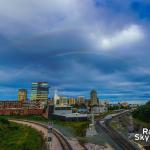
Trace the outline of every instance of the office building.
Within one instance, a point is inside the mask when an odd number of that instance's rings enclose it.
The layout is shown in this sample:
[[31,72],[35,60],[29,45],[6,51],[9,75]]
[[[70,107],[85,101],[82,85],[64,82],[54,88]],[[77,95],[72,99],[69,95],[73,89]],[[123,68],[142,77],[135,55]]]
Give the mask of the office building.
[[64,106],[68,106],[68,100],[66,96],[60,96],[59,99],[59,105]]
[[8,109],[21,108],[22,108],[22,102],[20,101],[14,101],[10,100],[2,101],[0,99],[0,109],[4,109],[2,110]]
[[94,105],[98,106],[99,104],[98,97],[97,99],[97,94],[96,90],[92,90],[90,94],[91,100],[91,105],[94,106]]
[[68,100],[68,104],[71,105],[75,105],[76,101],[75,98],[71,98]]
[[34,101],[47,101],[48,99],[49,89],[48,82],[33,82],[32,85],[31,93],[31,97],[30,100],[32,101],[36,100]]
[[25,89],[19,89],[18,92],[18,101],[23,102],[25,102],[27,99],[27,90]]
[[78,96],[77,101],[78,104],[84,104],[85,103],[85,99],[84,96]]

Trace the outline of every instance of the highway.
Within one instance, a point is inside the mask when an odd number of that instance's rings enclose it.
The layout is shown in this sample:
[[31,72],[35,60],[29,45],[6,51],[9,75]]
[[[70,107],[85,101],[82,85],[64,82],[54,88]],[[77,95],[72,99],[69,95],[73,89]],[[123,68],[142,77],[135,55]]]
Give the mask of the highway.
[[129,112],[127,111],[126,111],[112,115],[108,116],[101,120],[97,120],[96,123],[98,125],[100,125],[104,132],[110,137],[111,137],[114,142],[123,150],[139,150],[139,149],[135,147],[132,143],[123,137],[110,126],[109,123],[111,120],[112,119],[118,117],[119,117],[126,114],[127,113]]

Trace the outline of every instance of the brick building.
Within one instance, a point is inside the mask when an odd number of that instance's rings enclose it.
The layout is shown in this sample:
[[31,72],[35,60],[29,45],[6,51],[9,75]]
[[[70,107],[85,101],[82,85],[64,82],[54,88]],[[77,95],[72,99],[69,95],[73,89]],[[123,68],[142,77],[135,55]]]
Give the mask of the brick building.
[[0,109],[0,115],[42,115],[43,113],[43,109]]
[[42,115],[43,113],[43,109],[35,108],[26,107],[23,105],[25,104],[19,101],[0,101],[0,115]]
[[20,101],[0,101],[0,109],[5,109],[9,108],[7,109],[14,108],[22,108],[22,104],[24,104]]

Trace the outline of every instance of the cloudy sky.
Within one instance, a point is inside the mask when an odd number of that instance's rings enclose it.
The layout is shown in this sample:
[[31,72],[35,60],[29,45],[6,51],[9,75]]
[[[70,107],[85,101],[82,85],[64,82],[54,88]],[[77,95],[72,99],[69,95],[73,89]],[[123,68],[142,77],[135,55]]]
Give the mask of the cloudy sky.
[[96,89],[100,98],[114,100],[141,100],[150,99],[150,4],[149,0],[127,0],[123,1],[117,0],[35,0],[0,0],[0,99],[17,99],[17,94],[18,88],[26,88],[30,91],[32,81],[48,81],[51,88],[55,87],[58,88],[61,94],[71,96],[83,95],[88,98],[91,89]]

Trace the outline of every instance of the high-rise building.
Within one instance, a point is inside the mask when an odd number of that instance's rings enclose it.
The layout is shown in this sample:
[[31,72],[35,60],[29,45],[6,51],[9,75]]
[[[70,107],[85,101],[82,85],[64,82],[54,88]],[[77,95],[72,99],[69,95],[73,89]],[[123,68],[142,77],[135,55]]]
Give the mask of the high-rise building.
[[78,104],[84,104],[85,103],[85,99],[84,96],[78,96],[77,101]]
[[90,95],[91,99],[91,104],[92,106],[97,105],[98,107],[99,103],[98,98],[97,99],[97,94],[96,90],[92,90]]
[[27,99],[27,90],[25,89],[19,89],[18,92],[18,101],[23,102],[25,102]]
[[68,101],[69,105],[75,105],[76,102],[75,98],[70,98]]
[[31,99],[31,101],[35,100],[38,101],[36,100],[41,101],[47,101],[48,99],[49,89],[48,82],[33,82],[32,84],[31,95],[30,101]]
[[66,96],[60,96],[59,99],[59,105],[64,106],[68,106],[68,100]]

